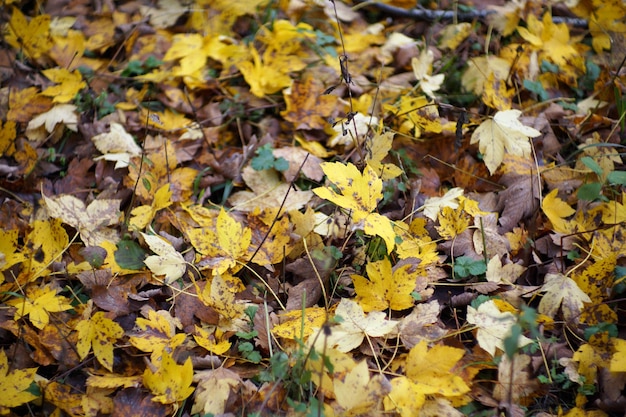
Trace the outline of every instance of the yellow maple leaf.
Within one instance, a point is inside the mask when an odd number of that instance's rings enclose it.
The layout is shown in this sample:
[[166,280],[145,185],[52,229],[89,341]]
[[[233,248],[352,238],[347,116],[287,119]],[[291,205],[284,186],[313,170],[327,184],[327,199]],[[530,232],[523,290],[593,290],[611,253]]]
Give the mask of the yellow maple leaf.
[[491,74],[498,80],[503,81],[507,79],[512,65],[505,59],[490,55],[473,58],[468,61],[468,67],[463,75],[461,80],[463,87],[469,91],[473,91],[477,95],[482,95],[484,88],[484,84]]
[[404,310],[412,307],[415,301],[411,294],[415,289],[417,274],[408,272],[415,265],[408,264],[397,268],[392,272],[391,262],[387,259],[375,262],[370,262],[366,265],[366,269],[368,278],[358,275],[351,275],[357,295],[356,301],[360,304],[364,312],[377,311],[381,311],[389,308],[393,310]]
[[474,132],[471,137],[471,144],[478,143],[480,152],[483,154],[484,162],[492,175],[503,161],[504,157],[505,151],[512,154],[527,157],[530,155],[531,149],[529,137],[538,137],[541,133],[535,129],[522,124],[518,119],[521,114],[520,110],[507,110],[497,112],[493,117],[483,122]]
[[438,106],[434,105],[424,96],[416,97],[412,97],[409,95],[402,95],[397,103],[389,104],[383,104],[384,110],[393,114],[399,125],[397,130],[401,133],[410,135],[418,139],[424,133],[441,133],[443,130],[438,110]]
[[250,87],[250,92],[256,96],[262,98],[269,94],[275,93],[291,85],[292,80],[287,74],[277,69],[277,67],[270,62],[263,62],[257,50],[251,46],[250,53],[252,57],[252,61],[245,61],[238,63],[239,70]]
[[540,290],[544,293],[538,307],[539,312],[553,318],[561,306],[564,319],[569,322],[570,321],[578,322],[580,314],[585,303],[591,303],[590,297],[580,289],[574,280],[560,273],[554,274],[550,273],[545,276],[544,283]]
[[618,338],[611,339],[613,351],[613,354],[610,361],[609,368],[611,372],[626,372],[626,340]]
[[211,285],[206,285],[203,291],[198,291],[198,297],[204,304],[213,308],[219,313],[219,317],[218,328],[223,331],[248,331],[248,321],[245,314],[247,303],[241,300],[236,300],[236,293],[242,290],[243,285],[239,279],[229,274],[216,274],[211,281]]
[[153,202],[149,205],[144,205],[136,207],[131,211],[131,217],[129,221],[129,228],[136,230],[142,230],[152,221],[156,213],[160,210],[168,207],[173,203],[171,200],[172,193],[171,193],[169,184],[165,184],[158,189],[154,196]]
[[570,221],[564,219],[574,214],[575,210],[564,201],[557,197],[559,189],[554,189],[544,197],[542,204],[542,209],[552,224],[554,232],[568,234],[573,232],[573,226]]
[[453,369],[465,354],[465,350],[442,345],[436,345],[428,350],[428,342],[423,340],[410,350],[406,363],[406,376],[419,385],[420,392],[426,395],[435,394],[450,397],[459,396],[469,392],[470,388],[464,380],[453,371]]
[[182,328],[180,320],[171,316],[168,311],[162,310],[157,311],[150,309],[147,313],[148,319],[138,317],[135,322],[137,330],[133,335],[129,337],[129,342],[137,348],[145,352],[151,352],[151,360],[156,363],[164,352],[171,352],[185,341],[186,334],[182,333],[176,334],[176,328]]
[[162,238],[154,235],[149,235],[140,233],[150,248],[156,255],[148,256],[144,261],[145,265],[155,274],[164,277],[164,284],[170,284],[183,276],[186,270],[187,263],[180,252],[179,252],[168,242]]
[[57,294],[56,290],[49,286],[42,287],[32,286],[28,286],[25,297],[12,299],[6,303],[16,308],[14,319],[16,321],[23,317],[29,316],[31,322],[36,328],[43,329],[49,322],[49,313],[69,310],[73,308],[66,297]]
[[296,339],[305,340],[311,335],[316,328],[321,328],[327,319],[327,313],[325,309],[321,307],[310,307],[303,310],[295,310],[284,313],[280,315],[281,324],[275,325],[272,329],[272,333],[277,337],[289,339]]
[[245,260],[251,241],[252,233],[251,229],[243,225],[230,215],[222,208],[216,220],[214,229],[208,227],[188,229],[187,234],[193,246],[198,252],[197,259],[200,263],[200,267],[211,268],[214,275],[222,274],[229,270],[233,273],[239,270],[242,266],[241,262]]
[[335,311],[335,316],[340,323],[333,327],[331,335],[327,338],[329,346],[333,347],[342,352],[348,352],[360,346],[365,337],[382,337],[392,332],[397,328],[398,322],[391,320],[387,320],[385,312],[372,312],[366,315],[361,307],[357,302],[344,298],[340,302]]
[[439,261],[439,255],[437,251],[437,243],[433,242],[426,227],[426,219],[422,218],[416,218],[408,225],[399,221],[394,222],[394,230],[401,242],[396,245],[396,252],[401,259],[416,258],[420,260],[420,266],[426,266],[435,263]]
[[29,22],[19,9],[14,6],[8,28],[8,33],[6,37],[6,41],[15,48],[23,50],[27,56],[34,59],[38,59],[49,51],[52,45],[49,32],[50,26],[50,15],[41,15],[34,18]]
[[322,168],[328,179],[339,191],[339,193],[328,187],[318,187],[312,191],[320,197],[328,200],[345,209],[352,210],[352,215],[355,222],[364,221],[363,229],[367,235],[377,235],[383,238],[386,244],[388,253],[392,251],[395,245],[395,234],[391,221],[387,218],[377,213],[370,213],[376,209],[378,201],[382,199],[382,181],[371,166],[366,166],[364,172],[360,173],[356,166],[350,163],[346,164],[339,162],[323,163]]
[[[81,360],[85,358],[91,349],[93,349],[94,355],[98,360],[102,366],[112,372],[114,359],[114,343],[124,335],[124,330],[120,325],[107,317],[104,312],[95,312],[92,316],[79,321],[75,328],[78,333],[77,352]],[[91,311],[91,308],[85,311]]]
[[576,77],[585,72],[583,52],[588,48],[578,42],[570,39],[569,29],[566,23],[554,24],[550,13],[545,13],[541,22],[532,14],[529,15],[526,22],[527,28],[518,26],[517,31],[526,41],[530,43],[532,49],[539,52],[538,61],[546,60],[559,66],[559,73],[561,73],[574,83],[576,82]]
[[237,392],[239,387],[245,383],[237,373],[223,367],[212,370],[204,370],[197,372],[194,378],[198,383],[194,398],[194,403],[190,413],[195,415],[199,413],[217,415],[224,415],[231,392]]
[[428,350],[428,342],[423,340],[411,349],[406,360],[406,375],[395,378],[391,381],[392,390],[384,402],[386,410],[395,410],[405,417],[413,415],[424,406],[427,396],[458,397],[469,392],[470,388],[464,380],[452,370],[464,354],[464,350],[442,345],[436,345]]
[[42,72],[46,77],[58,85],[49,87],[42,91],[42,95],[50,97],[53,97],[53,102],[58,103],[67,103],[74,99],[74,96],[81,90],[87,86],[86,82],[83,79],[81,73],[77,70],[71,72],[64,68],[53,68],[42,71]]
[[394,133],[392,132],[386,132],[382,134],[377,134],[366,140],[366,147],[367,153],[365,158],[368,165],[372,167],[379,177],[384,181],[394,178],[402,174],[402,169],[391,163],[384,163],[382,162],[392,148]]
[[462,206],[460,206],[455,209],[448,207],[443,207],[437,216],[439,224],[436,228],[437,231],[442,238],[449,240],[454,238],[465,231],[470,226],[470,220],[468,215],[463,210]]
[[0,395],[0,414],[10,414],[10,408],[19,406],[36,399],[38,396],[28,391],[29,387],[33,384],[37,368],[16,369],[9,365],[5,351],[0,348],[0,384],[2,395]]
[[183,401],[193,393],[194,389],[191,385],[193,381],[193,367],[189,356],[182,365],[178,365],[168,352],[163,352],[161,360],[152,364],[157,369],[154,371],[149,367],[144,371],[143,378],[144,385],[156,396],[151,401],[159,402],[163,404],[173,404]]
[[221,355],[227,352],[233,344],[226,339],[223,339],[223,333],[218,328],[216,331],[212,332],[205,328],[197,326],[195,326],[195,332],[193,336],[197,344],[215,355]]
[[357,415],[368,414],[391,389],[391,386],[385,377],[381,374],[370,376],[367,364],[367,361],[361,361],[341,378],[335,378],[333,383],[334,391],[338,405],[340,406],[342,415],[355,416]]
[[[467,317],[467,322],[476,325],[478,329],[476,337],[481,348],[488,352],[494,357],[497,348],[504,351],[504,339],[510,335],[512,326],[517,323],[517,318],[510,312],[501,312],[493,300],[484,301],[476,310],[473,306],[468,306]],[[531,340],[521,334],[518,339],[517,346],[522,347],[532,342]]]

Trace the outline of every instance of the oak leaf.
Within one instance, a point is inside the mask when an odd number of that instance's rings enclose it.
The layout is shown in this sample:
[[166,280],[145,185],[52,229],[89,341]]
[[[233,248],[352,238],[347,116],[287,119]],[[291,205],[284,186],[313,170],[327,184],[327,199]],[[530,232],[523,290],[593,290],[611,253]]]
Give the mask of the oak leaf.
[[521,114],[520,110],[506,110],[497,112],[493,117],[483,122],[473,133],[470,142],[471,144],[478,143],[480,151],[483,155],[485,163],[490,173],[493,174],[503,161],[505,152],[526,157],[530,155],[531,147],[528,137],[538,137],[541,133],[534,128],[523,125],[518,119]]

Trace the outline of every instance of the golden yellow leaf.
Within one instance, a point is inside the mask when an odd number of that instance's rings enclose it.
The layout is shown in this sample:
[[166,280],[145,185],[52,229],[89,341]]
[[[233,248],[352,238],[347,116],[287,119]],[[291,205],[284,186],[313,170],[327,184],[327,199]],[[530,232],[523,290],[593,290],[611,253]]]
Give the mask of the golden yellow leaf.
[[151,205],[144,205],[136,207],[131,211],[131,217],[129,221],[129,227],[138,230],[144,229],[153,219],[156,213],[157,212],[162,209],[168,207],[173,203],[171,199],[172,195],[169,184],[165,184],[158,189],[154,196],[154,199]]
[[0,395],[0,414],[9,414],[12,407],[17,407],[36,399],[38,396],[26,390],[35,382],[34,380],[37,368],[16,369],[12,366],[10,367],[5,351],[0,348],[0,387],[0,391],[2,395]]
[[107,317],[104,312],[96,312],[92,316],[82,320],[76,325],[75,329],[78,333],[77,352],[81,360],[85,358],[91,349],[93,349],[94,355],[98,360],[102,366],[112,372],[114,359],[114,343],[124,335],[124,331],[120,325]]
[[250,51],[252,58],[252,62],[248,61],[239,62],[238,67],[244,78],[250,87],[250,92],[258,97],[263,97],[269,94],[275,93],[291,85],[292,80],[287,74],[278,70],[276,66],[271,63],[263,62],[257,50],[251,46]]
[[10,45],[19,50],[23,50],[27,56],[34,59],[38,59],[49,51],[52,45],[49,32],[50,24],[50,15],[45,14],[37,16],[28,22],[26,18],[18,8],[14,7],[12,11],[11,19],[8,25],[8,33],[5,39]]
[[609,368],[611,372],[626,372],[626,340],[618,338],[611,339],[613,351],[613,354],[610,361]]
[[470,59],[468,62],[468,67],[461,79],[463,87],[468,91],[472,91],[477,95],[482,95],[484,88],[484,84],[488,77],[493,73],[495,79],[503,81],[507,79],[512,65],[507,60],[491,55],[487,56],[482,56]]
[[0,156],[12,156],[16,151],[15,143],[16,135],[16,125],[14,121],[9,121],[4,122],[0,121]]
[[193,335],[194,339],[198,345],[210,352],[217,355],[221,355],[227,352],[231,348],[232,343],[227,340],[222,339],[218,338],[218,334],[221,333],[219,330],[211,332],[207,329],[197,326],[195,326],[195,334]]
[[426,219],[422,218],[415,218],[409,226],[399,221],[394,222],[394,230],[401,241],[396,247],[396,252],[401,259],[416,258],[420,260],[420,266],[426,266],[435,263],[439,261],[439,255],[437,251],[437,244],[433,241],[425,227],[426,223]]
[[376,262],[370,262],[366,265],[366,269],[368,278],[358,275],[351,275],[357,295],[356,301],[360,304],[364,312],[377,311],[381,311],[389,308],[393,310],[404,310],[412,307],[415,301],[410,294],[415,290],[417,275],[407,271],[415,265],[408,264],[396,269],[392,272],[391,264],[388,259],[384,259]]
[[367,365],[367,361],[361,361],[345,375],[343,379],[335,378],[333,382],[336,399],[344,414],[348,416],[372,412],[381,399],[390,392],[391,386],[384,376],[380,374],[371,377]]
[[168,352],[163,352],[162,358],[157,364],[153,363],[156,367],[156,371],[152,371],[148,366],[143,375],[143,379],[144,385],[156,396],[151,400],[165,404],[171,404],[183,401],[193,393],[194,389],[191,385],[193,381],[193,367],[189,356],[182,365],[178,365]]
[[464,380],[452,370],[463,356],[465,352],[464,350],[442,345],[436,345],[428,350],[428,342],[423,340],[411,349],[408,356],[406,364],[406,376],[419,386],[419,391],[426,395],[438,395],[450,397],[459,396],[469,392],[470,388]]
[[240,300],[236,300],[236,293],[241,291],[243,285],[240,279],[226,273],[213,276],[210,286],[206,285],[203,291],[198,294],[199,298],[204,304],[213,308],[219,313],[219,319],[218,328],[223,331],[248,331],[248,321],[245,312],[247,302]]
[[410,379],[404,376],[399,376],[391,380],[391,391],[384,400],[384,406],[386,411],[396,411],[403,417],[410,417],[415,416],[417,411],[424,405],[426,398],[425,394],[421,392],[420,387]]
[[53,68],[42,71],[42,72],[46,77],[58,85],[49,87],[42,91],[43,96],[53,97],[53,103],[67,103],[74,99],[74,96],[87,85],[83,79],[81,73],[77,70],[71,72],[64,68]]
[[251,241],[252,235],[251,229],[243,225],[230,215],[222,208],[216,220],[214,228],[210,227],[196,228],[187,230],[187,234],[192,244],[198,253],[197,258],[200,262],[200,266],[204,268],[211,268],[214,275],[220,274],[230,270],[233,273],[241,269],[242,263],[246,258]]
[[548,316],[554,318],[560,306],[564,319],[569,322],[571,321],[578,322],[581,311],[585,303],[591,303],[589,296],[580,289],[574,280],[560,273],[555,274],[551,273],[545,275],[544,283],[540,290],[544,293],[538,307],[539,312]]
[[360,221],[370,213],[375,210],[378,202],[382,197],[382,181],[370,166],[366,166],[365,170],[362,174],[353,163],[344,164],[340,162],[323,163],[322,168],[328,179],[340,192],[336,192],[328,187],[318,187],[312,191],[321,198],[326,199],[347,210],[352,210],[355,221]]
[[442,207],[437,216],[439,224],[440,225],[435,227],[441,237],[447,240],[453,239],[457,236],[465,231],[470,226],[470,218],[464,211],[462,205],[454,209],[448,206]]
[[56,290],[49,286],[39,287],[30,285],[27,289],[25,297],[21,298],[13,298],[6,303],[16,308],[14,318],[16,321],[23,317],[29,316],[31,322],[36,328],[43,329],[49,322],[49,313],[65,311],[73,308],[66,297],[57,294]]
[[392,148],[394,133],[392,132],[386,132],[386,133],[374,135],[371,139],[366,139],[366,150],[367,148],[366,160],[367,164],[375,171],[380,178],[384,181],[394,178],[402,174],[402,169],[391,163],[384,163],[382,162]]
[[165,351],[172,351],[186,340],[186,334],[182,333],[176,334],[176,328],[182,328],[180,320],[171,316],[167,311],[163,310],[155,311],[150,308],[147,312],[148,319],[138,317],[135,322],[137,329],[129,338],[129,342],[135,347],[145,352],[151,352],[151,360],[156,363]]
[[472,31],[472,25],[466,21],[462,23],[454,24],[450,24],[446,26],[441,32],[441,37],[439,40],[439,45],[445,49],[454,50],[467,38]]
[[194,398],[194,402],[191,413],[196,414],[200,413],[217,415],[224,414],[230,394],[236,392],[238,387],[244,383],[237,373],[222,367],[214,370],[206,370],[195,373],[194,380],[199,381]]
[[541,133],[535,129],[522,124],[518,119],[521,114],[520,110],[507,110],[497,112],[494,117],[485,121],[476,129],[472,135],[470,143],[478,143],[480,152],[483,154],[484,162],[492,175],[502,162],[504,157],[505,151],[512,154],[526,157],[530,155],[531,149],[529,137],[538,137]]
[[457,187],[450,189],[441,197],[430,197],[424,202],[423,207],[424,215],[433,221],[437,219],[439,213],[444,207],[448,207],[455,209],[459,207],[459,198],[463,195],[464,191],[462,188]]
[[305,340],[313,333],[313,329],[321,328],[327,319],[327,314],[325,309],[320,307],[309,307],[304,310],[304,318],[302,310],[294,310],[280,315],[281,324],[275,325],[272,329],[272,333],[277,337],[289,339],[298,339]]

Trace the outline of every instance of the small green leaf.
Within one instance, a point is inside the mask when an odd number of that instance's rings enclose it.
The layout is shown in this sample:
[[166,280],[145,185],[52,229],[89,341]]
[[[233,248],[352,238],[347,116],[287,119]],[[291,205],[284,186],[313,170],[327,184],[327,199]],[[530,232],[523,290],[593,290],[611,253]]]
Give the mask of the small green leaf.
[[454,271],[457,276],[461,278],[465,278],[471,275],[475,276],[480,275],[486,272],[487,267],[484,260],[475,260],[467,256],[462,256],[455,259],[454,266]]
[[594,183],[585,184],[580,187],[577,192],[577,195],[579,199],[587,201],[594,201],[601,198],[601,194],[602,184],[597,182],[592,182]]
[[144,260],[146,257],[146,253],[135,241],[127,240],[122,240],[117,245],[117,249],[114,254],[114,257],[117,264],[124,269],[137,270],[143,269],[144,265]]
[[595,160],[590,157],[586,156],[583,157],[579,160],[586,166],[599,176],[602,176],[603,172],[602,168],[600,166]]
[[256,152],[256,156],[251,160],[251,165],[254,170],[259,171],[270,169],[274,168],[275,158],[272,152],[271,144],[267,144],[258,148]]
[[624,171],[612,171],[608,174],[607,179],[607,180],[610,184],[619,185],[626,185],[626,172]]

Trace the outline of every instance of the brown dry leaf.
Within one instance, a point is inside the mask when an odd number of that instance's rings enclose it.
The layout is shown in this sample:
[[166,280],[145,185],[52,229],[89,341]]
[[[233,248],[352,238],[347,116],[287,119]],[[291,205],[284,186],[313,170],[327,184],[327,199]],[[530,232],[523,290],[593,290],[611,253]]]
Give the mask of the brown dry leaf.
[[118,232],[110,227],[119,223],[121,213],[119,210],[120,200],[94,200],[87,207],[83,201],[71,195],[64,195],[49,197],[42,193],[43,198],[50,216],[54,218],[59,218],[65,223],[77,229],[85,245],[90,246],[99,246],[103,241],[117,242],[119,239]]
[[407,348],[411,348],[417,344],[422,340],[435,341],[443,337],[448,331],[438,323],[440,310],[440,306],[438,300],[433,300],[429,302],[415,306],[411,313],[400,321],[399,328],[400,339]]
[[538,390],[540,384],[537,380],[531,377],[529,365],[531,359],[529,355],[523,354],[517,354],[510,358],[504,354],[498,366],[498,381],[494,389],[493,396],[502,405],[510,406],[512,404],[527,404],[532,399],[532,395]]

